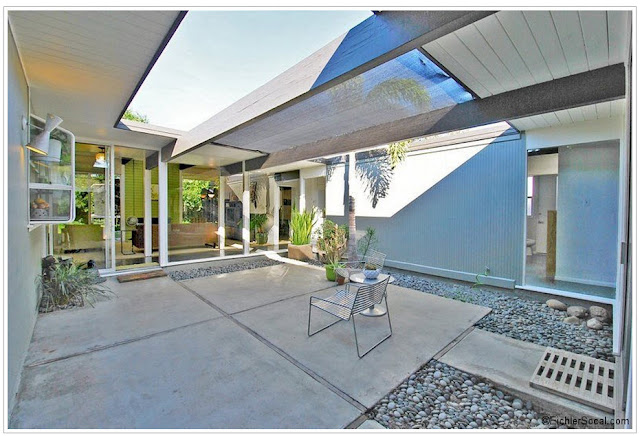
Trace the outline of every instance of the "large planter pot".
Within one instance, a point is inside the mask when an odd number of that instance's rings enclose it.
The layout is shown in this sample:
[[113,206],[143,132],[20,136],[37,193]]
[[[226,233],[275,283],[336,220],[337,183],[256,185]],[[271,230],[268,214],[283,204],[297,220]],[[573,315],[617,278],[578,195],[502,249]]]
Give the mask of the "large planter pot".
[[288,244],[288,256],[290,259],[301,260],[314,259],[314,255],[313,253],[311,244],[300,245],[296,245]]
[[327,280],[331,281],[335,281],[336,279],[336,274],[334,266],[330,265],[325,265],[326,276]]
[[257,234],[256,232],[256,243],[260,245],[263,245],[267,243],[268,239],[268,234],[266,233],[262,233],[258,232]]

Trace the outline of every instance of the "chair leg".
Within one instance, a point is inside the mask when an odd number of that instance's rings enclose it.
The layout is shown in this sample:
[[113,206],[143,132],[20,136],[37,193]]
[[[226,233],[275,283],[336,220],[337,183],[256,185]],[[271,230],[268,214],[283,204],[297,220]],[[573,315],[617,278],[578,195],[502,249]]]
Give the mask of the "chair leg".
[[310,337],[334,325],[343,320],[339,318],[339,319],[320,329],[312,333],[310,331],[311,311],[313,306],[311,304],[311,299],[314,297],[310,297],[309,311],[308,318],[308,336]]
[[352,320],[355,339],[356,345],[356,350],[359,358],[363,358],[367,354],[383,342],[392,336],[392,331],[388,305],[387,301],[385,296],[385,305],[386,305],[388,321],[390,333],[362,354],[360,354],[359,344],[358,342],[356,324],[355,319],[355,315],[356,314],[352,315]]

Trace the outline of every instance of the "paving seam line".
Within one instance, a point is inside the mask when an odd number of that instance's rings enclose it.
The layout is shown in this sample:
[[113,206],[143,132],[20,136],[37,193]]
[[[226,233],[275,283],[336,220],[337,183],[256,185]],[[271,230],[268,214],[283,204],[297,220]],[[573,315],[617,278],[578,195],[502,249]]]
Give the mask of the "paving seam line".
[[468,328],[455,338],[448,344],[435,354],[432,358],[432,360],[439,360],[464,339],[475,329],[475,324]]
[[346,426],[345,425],[344,429],[356,429],[358,428],[365,422],[369,419],[367,415],[366,414],[362,414]]
[[367,408],[355,399],[341,390],[330,382],[303,364],[252,329],[244,324],[222,309],[182,283],[176,282],[177,283],[217,311],[258,340],[277,353],[304,372],[316,381],[330,390],[357,409],[361,412],[366,412]]
[[215,317],[176,327],[170,329],[152,333],[144,336],[123,340],[110,344],[97,347],[63,356],[42,361],[38,361],[24,366],[24,368],[31,368],[40,366],[92,353],[140,341],[164,334],[173,332],[185,328],[191,327],[218,319],[221,317]]
[[236,315],[245,313],[245,312],[264,307],[281,302],[300,297],[308,295],[314,293],[324,291],[335,287],[333,285],[328,287],[319,289],[307,292],[294,296],[286,297],[276,301],[270,302],[254,307],[237,311],[229,314],[234,316]]

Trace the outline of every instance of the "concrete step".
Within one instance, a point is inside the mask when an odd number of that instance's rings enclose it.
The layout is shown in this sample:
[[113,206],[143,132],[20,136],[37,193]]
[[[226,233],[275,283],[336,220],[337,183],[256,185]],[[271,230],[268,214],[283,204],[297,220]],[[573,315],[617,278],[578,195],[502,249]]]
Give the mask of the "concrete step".
[[517,340],[476,328],[442,356],[438,360],[446,364],[489,381],[498,387],[526,401],[531,401],[537,410],[548,416],[553,416],[568,420],[565,424],[574,428],[613,428],[613,415],[566,398],[546,392],[530,386],[529,382],[546,348],[536,344]]

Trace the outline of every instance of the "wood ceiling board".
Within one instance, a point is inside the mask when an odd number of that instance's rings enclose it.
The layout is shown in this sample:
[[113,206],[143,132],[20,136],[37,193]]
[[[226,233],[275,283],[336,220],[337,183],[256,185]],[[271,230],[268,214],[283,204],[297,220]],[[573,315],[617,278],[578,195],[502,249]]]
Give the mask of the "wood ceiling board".
[[540,50],[554,79],[564,77],[570,74],[556,28],[549,11],[524,11],[524,16]]
[[516,49],[513,43],[506,33],[500,22],[496,16],[492,15],[475,23],[476,28],[480,31],[486,41],[492,46],[494,51],[500,58],[502,62],[511,73],[515,80],[519,83],[520,87],[530,86],[536,83],[525,63]]
[[500,11],[496,16],[534,78],[537,84],[547,81],[552,80],[552,75],[538,47],[534,37],[521,11]]
[[577,11],[551,11],[551,13],[567,64],[570,74],[577,74],[588,70],[588,64],[584,40],[582,34],[582,29],[579,16]]

